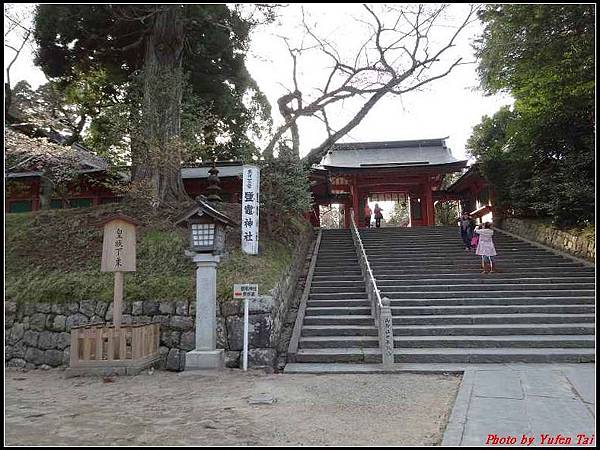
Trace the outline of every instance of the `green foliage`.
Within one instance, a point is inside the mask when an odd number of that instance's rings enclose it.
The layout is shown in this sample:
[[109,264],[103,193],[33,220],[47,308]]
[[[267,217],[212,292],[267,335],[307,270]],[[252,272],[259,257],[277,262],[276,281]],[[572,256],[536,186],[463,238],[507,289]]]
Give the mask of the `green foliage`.
[[409,222],[409,207],[408,202],[395,202],[388,219],[386,223],[393,225],[400,226],[407,226]]
[[266,210],[271,212],[269,219],[271,227],[284,224],[290,217],[300,215],[310,210],[312,201],[308,179],[309,171],[291,148],[281,145],[277,157],[269,157],[261,162],[261,206]]
[[476,127],[467,145],[469,151],[481,161],[482,173],[496,189],[500,205],[513,208],[516,212],[552,217],[555,223],[561,226],[590,223],[594,220],[594,88],[594,5],[537,5],[487,5],[479,15],[486,25],[483,37],[476,47],[480,59],[479,72],[482,86],[487,92],[509,91],[515,99],[514,109],[503,108],[492,118],[484,117],[482,123]]
[[[12,214],[6,215],[5,284],[5,297],[17,301],[38,302],[94,299],[109,302],[113,299],[114,274],[99,272],[102,249],[102,229],[96,225],[100,216],[122,209],[124,205],[104,205],[93,209],[39,211],[32,213]],[[127,301],[154,299],[159,300],[190,300],[195,298],[195,265],[183,254],[187,243],[186,229],[173,227],[167,217],[142,218],[144,225],[138,229],[137,250],[137,272],[125,274],[124,297]],[[219,266],[217,285],[218,299],[231,299],[233,283],[259,283],[260,293],[266,293],[275,286],[291,259],[293,244],[272,240],[262,235],[259,256],[253,256],[242,253],[239,248],[231,248],[228,255]],[[289,222],[287,234],[297,237],[303,225],[296,222]],[[238,228],[229,233],[240,233]]]
[[[71,5],[39,4],[36,10],[34,35],[38,48],[36,62],[49,77],[59,80],[78,94],[71,97],[79,105],[93,104],[95,109],[86,142],[92,149],[110,148],[111,154],[123,158],[123,150],[135,144],[127,139],[132,125],[139,124],[141,105],[136,93],[136,78],[145,67],[147,38],[152,32],[153,21],[167,5]],[[245,60],[251,29],[257,24],[249,18],[242,18],[237,11],[223,4],[217,5],[188,4],[176,6],[183,9],[185,37],[182,72],[188,76],[188,89],[182,100],[183,107],[182,128],[197,159],[205,157],[208,147],[222,159],[245,157],[254,148],[247,134],[259,137],[270,125],[270,106],[245,67]],[[83,78],[93,89],[74,89]],[[211,120],[197,121],[198,114]],[[265,20],[274,20],[268,13]]]

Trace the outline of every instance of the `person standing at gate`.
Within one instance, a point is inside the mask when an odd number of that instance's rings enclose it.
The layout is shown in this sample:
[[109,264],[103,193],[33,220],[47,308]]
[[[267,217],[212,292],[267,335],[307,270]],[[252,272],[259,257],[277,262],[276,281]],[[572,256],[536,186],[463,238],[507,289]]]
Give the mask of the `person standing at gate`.
[[471,247],[472,229],[472,222],[470,218],[468,213],[463,213],[458,222],[460,230],[461,237],[463,241],[464,245],[465,251],[469,251]]
[[374,211],[375,215],[376,227],[379,228],[380,226],[381,221],[383,218],[383,217],[382,213],[383,209],[379,207],[378,203],[376,203],[375,206]]
[[491,228],[490,222],[486,222],[481,230],[479,226],[474,232],[479,235],[479,239],[477,247],[476,254],[482,256],[482,273],[487,273],[485,263],[486,257],[489,261],[490,267],[489,273],[494,272],[494,268],[493,257],[497,255],[493,241],[492,237],[494,232]]
[[367,202],[364,209],[365,223],[365,227],[370,228],[371,221],[372,211]]

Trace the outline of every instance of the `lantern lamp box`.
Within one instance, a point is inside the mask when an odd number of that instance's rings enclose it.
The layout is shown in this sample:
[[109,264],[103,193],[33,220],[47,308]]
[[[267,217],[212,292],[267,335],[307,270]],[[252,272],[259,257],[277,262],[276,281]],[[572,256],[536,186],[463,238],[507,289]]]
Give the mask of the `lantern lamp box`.
[[201,253],[211,253],[216,255],[223,254],[225,250],[225,228],[228,226],[237,226],[238,224],[230,218],[217,210],[206,201],[201,198],[196,198],[196,204],[181,215],[175,222],[176,225],[187,226],[189,239],[190,240],[189,247],[192,252]]

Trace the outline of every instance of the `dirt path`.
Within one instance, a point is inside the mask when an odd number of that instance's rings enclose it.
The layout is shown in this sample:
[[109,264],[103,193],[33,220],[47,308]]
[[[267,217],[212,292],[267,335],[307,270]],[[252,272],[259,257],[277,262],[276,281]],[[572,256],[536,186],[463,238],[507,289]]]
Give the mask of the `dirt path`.
[[[62,370],[20,372],[14,369],[6,369],[5,386],[5,445],[376,445],[430,445],[439,443],[456,395],[460,380],[458,376],[404,374],[381,375],[288,375],[231,370],[220,374],[195,375],[158,371],[133,377],[117,377],[113,383],[105,383],[99,378],[65,378]],[[262,393],[273,395],[277,401],[272,404],[249,405],[248,399]]]

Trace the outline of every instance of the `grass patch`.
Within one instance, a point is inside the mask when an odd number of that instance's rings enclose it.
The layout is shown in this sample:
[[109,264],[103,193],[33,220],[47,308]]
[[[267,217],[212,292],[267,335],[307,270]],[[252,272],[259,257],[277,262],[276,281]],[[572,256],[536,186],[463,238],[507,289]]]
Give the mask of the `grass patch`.
[[[5,215],[5,298],[21,302],[63,302],[89,300],[112,301],[114,276],[100,271],[102,247],[102,229],[96,225],[102,216],[121,210],[141,221],[137,238],[137,272],[125,274],[124,297],[125,301],[152,300],[195,300],[195,265],[184,253],[187,242],[186,230],[172,225],[172,219],[179,212],[153,213],[126,210],[123,205],[104,205],[99,207],[67,210],[55,210]],[[291,263],[293,243],[261,236],[261,248],[259,256],[251,256],[240,252],[239,228],[229,231],[227,246],[229,252],[218,267],[217,294],[220,300],[232,298],[233,283],[257,283],[261,293],[268,293],[276,284],[285,268]],[[304,223],[291,221],[287,236],[299,236]]]

